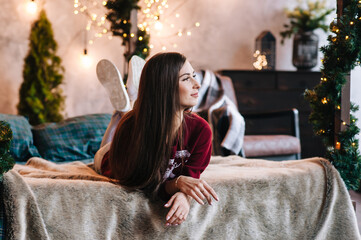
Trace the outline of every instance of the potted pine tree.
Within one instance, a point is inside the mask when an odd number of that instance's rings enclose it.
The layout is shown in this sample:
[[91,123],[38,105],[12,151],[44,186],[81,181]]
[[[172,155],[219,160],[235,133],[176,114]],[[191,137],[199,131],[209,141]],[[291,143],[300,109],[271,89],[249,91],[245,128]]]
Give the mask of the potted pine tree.
[[17,107],[19,114],[28,117],[31,124],[34,125],[46,122],[56,122],[63,119],[62,113],[64,100],[60,86],[62,84],[64,68],[61,65],[61,58],[56,55],[57,44],[54,38],[51,24],[48,19],[44,10],[42,10],[37,21],[33,23],[30,34],[29,51],[25,59],[23,74],[23,78],[24,80],[20,88],[20,101]]

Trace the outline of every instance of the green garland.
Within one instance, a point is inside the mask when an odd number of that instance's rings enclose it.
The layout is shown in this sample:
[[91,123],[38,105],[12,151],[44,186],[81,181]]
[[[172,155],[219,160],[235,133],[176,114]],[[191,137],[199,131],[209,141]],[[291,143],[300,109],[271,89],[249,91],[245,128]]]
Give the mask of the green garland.
[[144,59],[149,55],[149,43],[150,35],[145,31],[138,29],[137,34],[137,39],[135,49],[132,53],[129,48],[132,36],[130,31],[131,27],[130,17],[132,9],[141,9],[137,4],[139,0],[109,0],[105,6],[109,11],[107,15],[107,19],[111,22],[111,30],[114,36],[118,36],[122,38],[122,45],[126,46],[129,49],[123,54],[128,62],[132,56],[136,55]]
[[7,122],[1,121],[0,122],[0,180],[2,179],[2,175],[13,167],[15,163],[13,158],[10,154],[10,145],[12,138],[12,132],[10,126]]
[[[337,143],[335,147],[335,113],[341,110],[341,90],[346,81],[346,77],[351,70],[360,63],[361,55],[361,0],[348,0],[344,1],[343,15],[330,24],[330,30],[335,34],[328,36],[329,45],[321,47],[321,51],[324,53],[323,66],[321,70],[322,77],[320,83],[312,90],[305,90],[305,97],[310,103],[312,110],[309,120],[313,124],[313,128],[316,135],[321,136],[327,149],[326,156],[338,170],[348,189],[357,190],[360,188],[361,171],[361,157],[358,149],[359,143],[356,136],[360,131],[356,124],[357,120],[353,114],[350,115],[350,123],[345,123],[343,118],[338,120],[347,126],[346,130],[339,132],[337,136]],[[351,113],[358,110],[358,106],[351,104]]]

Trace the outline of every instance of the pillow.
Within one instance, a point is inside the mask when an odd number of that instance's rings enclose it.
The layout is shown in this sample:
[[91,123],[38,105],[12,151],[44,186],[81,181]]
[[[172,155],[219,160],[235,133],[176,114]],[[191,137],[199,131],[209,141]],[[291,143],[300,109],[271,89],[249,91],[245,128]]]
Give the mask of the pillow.
[[42,158],[53,161],[58,162],[92,159],[99,148],[104,134],[111,118],[111,114],[91,114],[89,115],[80,116],[67,119],[58,123],[47,123],[36,126],[34,126],[32,130],[34,137],[34,143],[37,147]]
[[40,156],[37,149],[33,143],[33,135],[31,130],[31,126],[26,118],[22,116],[6,114],[0,114],[0,119],[9,123],[13,134],[13,138],[11,142],[10,149],[10,153],[14,158],[15,161],[20,162],[26,162],[29,158],[34,157],[38,157]]

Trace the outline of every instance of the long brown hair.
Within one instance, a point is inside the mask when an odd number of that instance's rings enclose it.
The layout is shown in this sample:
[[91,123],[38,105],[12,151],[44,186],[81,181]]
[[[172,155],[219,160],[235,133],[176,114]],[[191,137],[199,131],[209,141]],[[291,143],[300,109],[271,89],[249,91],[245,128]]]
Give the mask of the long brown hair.
[[162,181],[162,176],[167,166],[171,151],[172,146],[176,137],[175,124],[176,113],[180,111],[179,92],[179,73],[186,60],[184,55],[177,53],[162,53],[154,56],[148,60],[143,69],[140,81],[138,96],[133,109],[122,118],[116,130],[110,149],[110,165],[112,170],[113,178],[117,179],[119,184],[131,190],[142,190],[147,193],[152,193],[156,191]]

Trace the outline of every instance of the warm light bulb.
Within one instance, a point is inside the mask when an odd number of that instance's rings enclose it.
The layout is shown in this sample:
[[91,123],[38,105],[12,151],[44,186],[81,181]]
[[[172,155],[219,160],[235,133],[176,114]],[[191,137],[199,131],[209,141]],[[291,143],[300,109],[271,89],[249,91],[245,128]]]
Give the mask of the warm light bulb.
[[92,62],[92,61],[88,54],[87,53],[87,49],[84,49],[84,51],[81,57],[81,60],[84,67],[89,68],[91,66]]
[[129,35],[133,38],[135,35],[136,34],[132,33]]
[[144,47],[143,52],[148,52],[148,50],[149,49],[145,48]]
[[339,109],[340,111],[341,108],[338,104],[337,109]]
[[32,0],[28,2],[27,5],[27,12],[31,14],[35,14],[37,11],[37,5],[34,0]]
[[346,122],[343,121],[342,124],[345,125],[346,125]]
[[346,36],[345,39],[348,40],[349,38],[349,36]]
[[189,30],[187,33],[188,36],[191,36],[191,32]]
[[335,148],[339,150],[341,146],[341,143],[340,142],[336,142],[336,144]]
[[140,41],[144,40],[143,39],[143,37],[141,36],[137,39]]
[[156,21],[154,25],[154,28],[159,31],[163,29],[163,25],[160,21]]
[[321,100],[321,101],[323,104],[327,104],[327,98],[326,97]]
[[166,47],[164,45],[162,48],[163,51],[166,51]]
[[198,23],[197,21],[195,24],[196,27],[199,27],[200,25],[199,21]]

